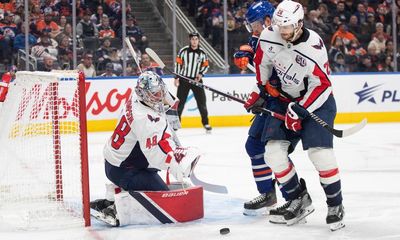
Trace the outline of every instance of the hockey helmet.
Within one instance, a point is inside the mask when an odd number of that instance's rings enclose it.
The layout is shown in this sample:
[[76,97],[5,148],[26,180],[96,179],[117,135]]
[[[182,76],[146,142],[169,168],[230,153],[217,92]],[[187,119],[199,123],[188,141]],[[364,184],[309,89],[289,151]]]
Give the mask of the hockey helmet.
[[139,76],[135,90],[138,99],[153,109],[159,112],[162,112],[164,103],[163,102],[167,92],[166,86],[162,79],[159,75],[154,72],[150,71],[145,71]]
[[273,5],[270,2],[266,1],[258,1],[260,2],[255,2],[251,5],[247,11],[245,16],[246,20],[245,25],[248,31],[252,33],[251,23],[253,23],[257,21],[264,22],[265,18],[268,17],[272,19],[275,9]]
[[289,41],[295,40],[301,29],[303,25],[304,13],[303,8],[301,4],[290,0],[284,0],[278,5],[276,10],[273,16],[273,25],[277,25],[281,30],[289,31],[293,32],[293,35]]
[[304,11],[302,6],[300,3],[289,0],[285,0],[279,4],[273,16],[273,24],[274,24],[281,27],[282,26],[286,26],[293,25],[295,29],[299,24],[299,23],[303,21],[304,17]]

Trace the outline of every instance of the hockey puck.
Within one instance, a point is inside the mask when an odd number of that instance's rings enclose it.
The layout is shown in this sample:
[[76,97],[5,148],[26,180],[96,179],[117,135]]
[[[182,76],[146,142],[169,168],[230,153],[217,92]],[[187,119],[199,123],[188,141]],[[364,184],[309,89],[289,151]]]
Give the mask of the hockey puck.
[[222,228],[221,227],[220,232],[221,235],[225,235],[229,233],[230,233],[230,229],[228,228]]

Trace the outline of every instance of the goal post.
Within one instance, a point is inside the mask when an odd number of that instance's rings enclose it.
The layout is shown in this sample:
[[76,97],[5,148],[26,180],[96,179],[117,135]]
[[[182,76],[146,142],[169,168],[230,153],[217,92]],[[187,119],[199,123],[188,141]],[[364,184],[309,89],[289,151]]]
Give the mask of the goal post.
[[21,71],[16,73],[16,80],[10,84],[8,95],[0,111],[0,226],[9,226],[16,228],[28,229],[33,228],[64,227],[70,225],[90,226],[88,158],[86,118],[85,81],[84,74],[74,71],[36,72]]

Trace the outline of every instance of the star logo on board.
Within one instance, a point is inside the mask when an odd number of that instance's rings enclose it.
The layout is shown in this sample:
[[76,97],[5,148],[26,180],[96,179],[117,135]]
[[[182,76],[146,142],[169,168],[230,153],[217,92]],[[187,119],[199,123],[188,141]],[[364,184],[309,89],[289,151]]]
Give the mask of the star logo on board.
[[374,94],[382,84],[377,85],[369,87],[367,82],[366,82],[363,87],[363,89],[357,92],[355,92],[355,96],[356,94],[359,98],[358,103],[359,104],[364,101],[368,101],[372,103],[376,104],[376,102],[373,96]]

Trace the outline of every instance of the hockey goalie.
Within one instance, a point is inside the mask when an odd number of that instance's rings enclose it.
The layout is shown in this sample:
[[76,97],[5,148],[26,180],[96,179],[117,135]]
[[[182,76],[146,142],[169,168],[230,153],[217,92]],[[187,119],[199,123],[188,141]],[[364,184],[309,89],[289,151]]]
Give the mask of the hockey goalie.
[[[169,93],[163,80],[155,72],[147,71],[139,76],[136,87],[135,92],[127,102],[116,127],[111,137],[104,146],[105,172],[107,177],[113,184],[107,186],[106,199],[101,199],[91,202],[91,215],[113,226],[120,226],[132,224],[147,224],[185,222],[195,220],[203,217],[203,188],[198,186],[191,187],[184,183],[184,178],[189,177],[199,158],[198,151],[194,148],[186,148],[180,147],[173,129],[178,128],[179,121],[169,121],[165,110],[175,110],[178,101]],[[158,173],[161,170],[167,170],[176,180],[179,184],[169,184],[169,174],[165,183]]]

